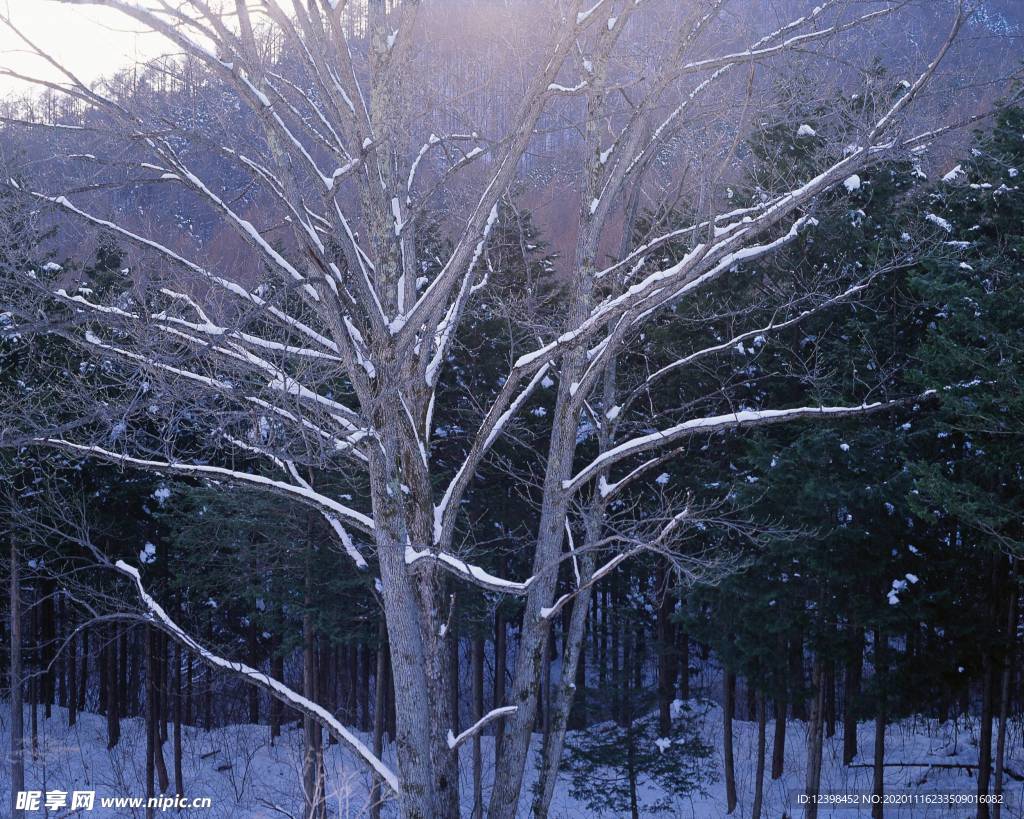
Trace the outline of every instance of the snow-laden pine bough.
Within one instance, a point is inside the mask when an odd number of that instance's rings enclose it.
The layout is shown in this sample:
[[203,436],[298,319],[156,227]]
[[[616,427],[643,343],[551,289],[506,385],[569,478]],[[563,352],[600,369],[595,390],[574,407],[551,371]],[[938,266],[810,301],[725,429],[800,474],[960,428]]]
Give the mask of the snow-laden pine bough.
[[[633,488],[688,437],[801,419],[848,417],[884,408],[886,403],[745,409],[657,428],[617,377],[615,362],[657,315],[706,291],[714,282],[795,243],[814,225],[813,206],[818,196],[878,164],[938,138],[950,124],[913,136],[906,117],[955,41],[964,18],[958,2],[952,28],[930,62],[844,148],[834,146],[819,173],[752,206],[724,209],[723,150],[687,143],[690,132],[742,134],[753,97],[742,94],[762,62],[834,48],[879,26],[897,25],[904,1],[881,2],[867,12],[854,0],[819,0],[798,17],[748,43],[738,42],[723,0],[684,5],[646,0],[569,0],[495,12],[492,4],[326,0],[211,3],[206,0],[54,0],[68,5],[103,5],[160,34],[183,56],[164,70],[188,66],[189,92],[231,96],[239,108],[192,121],[173,108],[162,112],[82,80],[5,15],[0,17],[60,78],[35,80],[88,112],[77,122],[6,119],[6,124],[49,130],[67,149],[60,179],[3,178],[5,190],[105,233],[131,249],[143,271],[117,300],[55,284],[50,295],[64,312],[56,331],[131,379],[143,372],[147,389],[209,424],[206,448],[177,441],[172,423],[150,432],[163,410],[158,403],[110,424],[26,431],[39,444],[140,469],[274,492],[318,511],[359,572],[377,571],[395,683],[397,770],[389,770],[324,711],[258,671],[208,653],[145,592],[141,573],[123,563],[155,621],[203,659],[283,698],[347,743],[395,793],[402,817],[424,819],[460,814],[458,745],[493,724],[503,738],[488,815],[502,819],[517,815],[549,630],[554,614],[573,604],[534,813],[546,816],[559,761],[592,586],[639,548],[664,548],[689,522],[677,509],[665,532],[596,560],[610,502]],[[470,307],[494,287],[483,262],[509,191],[538,184],[538,175],[522,173],[531,147],[560,117],[572,121],[580,140],[561,149],[579,161],[575,239],[561,324],[516,357],[493,391],[455,469],[445,470],[431,451],[438,390]],[[500,578],[452,545],[468,525],[463,501],[496,446],[538,391],[557,383],[527,579]],[[494,594],[515,594],[526,601],[511,692],[467,732],[453,731],[447,609],[452,578]],[[422,106],[452,85],[437,29],[484,21],[484,4],[503,34],[481,42],[481,72],[514,91],[505,132],[444,126],[452,119]],[[808,294],[777,304],[773,320],[665,364],[634,388],[646,397],[652,383],[756,335],[769,335],[861,293],[873,276],[908,259],[893,259],[859,272],[836,293]],[[685,150],[687,161],[705,169],[694,198],[707,204],[692,223],[632,242],[639,200],[660,195],[653,172],[668,173]],[[107,213],[104,196],[112,182],[174,191],[145,204],[141,216]],[[235,243],[227,256],[167,224],[188,224],[200,213]],[[248,198],[226,198],[213,166],[246,180]],[[581,464],[580,420],[596,428],[599,453]],[[442,257],[420,239],[438,224],[451,240]],[[559,566],[572,563],[574,590],[559,596]],[[486,123],[491,99],[461,88]],[[573,542],[573,504],[583,509],[581,542]],[[615,259],[598,264],[616,232],[622,234]],[[26,305],[11,304],[12,316],[37,321]],[[666,247],[688,248],[676,262],[663,260]]]

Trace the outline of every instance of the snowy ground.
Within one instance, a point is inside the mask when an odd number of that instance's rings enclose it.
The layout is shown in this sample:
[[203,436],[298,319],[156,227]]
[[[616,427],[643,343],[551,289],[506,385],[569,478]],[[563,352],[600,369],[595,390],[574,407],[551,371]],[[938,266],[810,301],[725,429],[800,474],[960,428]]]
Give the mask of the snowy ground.
[[[273,747],[266,726],[237,726],[209,732],[186,728],[184,774],[187,796],[210,796],[214,805],[211,810],[182,811],[174,815],[210,819],[257,819],[298,815],[301,735],[292,725]],[[95,790],[98,796],[143,796],[145,734],[140,719],[123,720],[121,741],[112,753],[105,748],[105,723],[101,717],[84,713],[75,728],[67,729],[65,711],[56,708],[50,721],[40,720],[39,754],[28,770],[29,787],[41,790]],[[977,724],[944,724],[918,720],[892,725],[886,739],[888,762],[975,763]],[[368,780],[348,753],[333,745],[327,755],[332,817],[365,817]],[[788,729],[785,777],[776,782],[766,781],[764,819],[803,815],[794,794],[804,780],[804,724],[792,723]],[[972,793],[976,783],[964,769],[891,768],[887,770],[887,791]],[[756,724],[736,720],[736,757],[739,806],[734,816],[749,818],[755,766]],[[846,769],[841,763],[842,736],[826,742],[822,788],[835,792],[870,792],[872,772],[867,768]],[[725,816],[724,786],[720,775],[704,795],[693,795],[677,800],[674,816],[695,819],[714,819]],[[591,811],[571,798],[566,781],[556,791],[551,816],[560,819],[594,816]],[[886,817],[974,817],[974,808],[926,808],[886,809]],[[720,711],[711,709],[705,727],[707,739],[718,755],[716,766],[720,770]],[[1007,791],[1015,803],[1003,813],[1009,819],[1024,815],[1023,784],[1009,779]],[[1011,738],[1012,758],[1009,767],[1016,773],[1024,772],[1021,727],[1015,724]],[[143,818],[143,810],[98,808],[79,816]],[[861,762],[868,762],[874,726],[863,724],[860,729]],[[1,813],[6,810],[10,774],[5,755],[0,773]],[[822,810],[819,815],[851,818],[867,814],[862,810]],[[1,712],[0,741],[8,748],[8,714]],[[164,747],[169,769],[171,765],[169,745]],[[485,741],[485,759],[491,751],[488,737]],[[528,786],[535,776],[532,766],[528,773]],[[469,782],[463,782],[463,793],[469,795]],[[70,815],[65,810],[49,816]]]

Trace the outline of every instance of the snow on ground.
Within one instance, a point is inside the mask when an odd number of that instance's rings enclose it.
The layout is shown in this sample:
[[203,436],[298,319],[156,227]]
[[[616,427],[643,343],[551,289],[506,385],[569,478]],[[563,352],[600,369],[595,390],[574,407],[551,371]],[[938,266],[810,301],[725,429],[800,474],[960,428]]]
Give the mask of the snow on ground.
[[[183,741],[186,796],[211,796],[213,808],[167,813],[188,819],[259,819],[300,815],[301,733],[293,723],[286,726],[282,737],[271,747],[268,727],[244,725],[206,731],[185,727]],[[80,714],[78,725],[68,730],[64,709],[55,708],[51,720],[40,719],[39,754],[27,767],[28,787],[41,790],[94,790],[101,796],[143,796],[145,736],[141,719],[123,719],[121,741],[111,753],[106,750],[105,719],[94,714]],[[917,718],[890,727],[886,740],[886,761],[943,764],[977,762],[977,722],[963,720],[942,725]],[[350,754],[334,744],[326,753],[331,817],[365,817],[369,780]],[[778,782],[766,778],[764,818],[803,815],[794,795],[803,783],[805,761],[805,724],[791,721],[787,731],[786,772]],[[886,791],[974,793],[973,771],[918,768],[887,768]],[[870,793],[871,769],[843,767],[841,732],[824,743],[823,787],[824,791]],[[755,769],[756,723],[736,720],[735,751],[739,805],[734,817],[749,817]],[[725,816],[724,783],[720,774],[704,793],[677,798],[672,816],[688,819],[717,819]],[[581,819],[596,815],[569,795],[568,781],[562,780],[557,788],[551,812],[552,819]],[[973,807],[924,809],[921,805],[899,809],[887,808],[885,815],[897,819],[916,817],[974,817]],[[721,711],[711,706],[704,725],[706,739],[715,752],[715,769],[721,770]],[[101,809],[98,802],[94,811],[75,814],[100,819],[144,819],[142,809]],[[1022,727],[1014,724],[1009,741],[1014,750],[1008,767],[1016,773],[1024,773]],[[1003,812],[1006,817],[1022,816],[1023,784],[1010,778],[1006,787],[1014,806]],[[873,737],[873,724],[860,725],[858,763],[869,764]],[[6,809],[11,775],[5,752],[0,763],[1,812]],[[868,814],[865,810],[822,810],[818,816],[845,819]],[[528,766],[521,816],[525,816],[537,768]],[[484,737],[485,789],[490,789],[491,740]],[[9,715],[0,711],[0,742],[8,749]],[[164,746],[165,758],[173,780],[170,742]],[[470,745],[462,746],[464,769],[469,770]],[[464,800],[471,797],[469,781],[462,781]],[[772,724],[767,724],[769,770]],[[52,817],[70,815],[62,811],[47,814]]]

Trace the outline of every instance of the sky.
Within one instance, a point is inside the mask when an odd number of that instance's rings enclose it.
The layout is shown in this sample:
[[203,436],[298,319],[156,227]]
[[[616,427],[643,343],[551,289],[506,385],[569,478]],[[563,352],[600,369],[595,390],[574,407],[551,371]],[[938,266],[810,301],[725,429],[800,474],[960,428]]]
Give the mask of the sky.
[[[167,41],[161,36],[151,33],[141,33],[138,25],[118,12],[91,6],[67,6],[53,0],[0,0],[0,8],[23,33],[38,45],[56,56],[84,80],[88,81],[113,72],[119,68],[169,50]],[[55,80],[59,77],[55,70],[37,57],[28,53],[24,43],[0,21],[0,68]],[[9,77],[0,76],[0,95],[25,90],[25,84]]]

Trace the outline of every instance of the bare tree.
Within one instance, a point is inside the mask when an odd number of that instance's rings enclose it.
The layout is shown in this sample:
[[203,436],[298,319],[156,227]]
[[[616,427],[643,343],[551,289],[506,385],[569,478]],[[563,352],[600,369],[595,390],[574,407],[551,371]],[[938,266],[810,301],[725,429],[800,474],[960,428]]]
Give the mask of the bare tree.
[[[361,573],[374,555],[395,683],[397,772],[321,707],[254,668],[213,655],[167,615],[134,567],[119,562],[155,622],[209,664],[241,676],[290,704],[350,747],[392,791],[404,818],[454,817],[460,813],[457,746],[497,720],[505,723],[489,816],[504,819],[517,814],[552,615],[573,603],[566,659],[536,815],[547,815],[592,585],[643,548],[667,552],[689,522],[684,509],[626,541],[605,538],[605,510],[686,441],[742,428],[805,419],[846,418],[889,406],[881,400],[858,405],[744,409],[659,426],[634,401],[662,377],[752,337],[771,333],[860,292],[877,270],[867,269],[837,292],[800,294],[775,305],[778,318],[647,374],[620,400],[613,364],[654,318],[736,270],[800,239],[818,196],[871,166],[934,140],[945,128],[914,134],[908,116],[956,38],[964,15],[956,8],[949,35],[913,79],[861,124],[854,144],[836,145],[824,171],[750,207],[729,209],[726,189],[749,118],[770,106],[755,69],[893,24],[906,3],[820,0],[790,21],[735,47],[726,0],[679,3],[654,0],[577,0],[525,5],[535,40],[506,130],[441,130],[439,113],[420,106],[438,88],[425,30],[443,14],[473,20],[478,5],[396,0],[186,1],[59,0],[114,8],[169,40],[238,111],[245,135],[203,120],[187,123],[101,84],[89,86],[37,44],[27,41],[63,78],[40,83],[69,97],[89,112],[79,124],[24,122],[105,149],[72,156],[63,187],[45,190],[23,179],[5,179],[6,189],[114,236],[136,251],[136,273],[116,299],[64,287],[51,294],[67,311],[59,331],[146,393],[159,383],[165,406],[152,411],[145,398],[117,411],[94,401],[79,424],[31,433],[37,444],[142,469],[270,490],[318,511]],[[563,324],[509,364],[455,470],[445,475],[430,455],[435,397],[455,337],[473,301],[490,287],[483,256],[504,196],[533,182],[521,169],[539,134],[567,126],[577,135],[575,247],[567,272]],[[456,548],[464,497],[498,440],[543,381],[557,381],[529,578],[499,578],[472,562]],[[452,581],[526,600],[509,700],[455,737],[445,622]],[[631,245],[638,201],[674,197],[682,165],[698,167],[687,196],[696,218]],[[238,239],[237,263],[222,266],[212,245],[173,231],[171,218],[202,212]],[[111,183],[174,190],[141,214],[106,215],[102,195]],[[587,509],[577,591],[555,600],[560,565],[577,557],[568,517],[577,501]],[[229,199],[199,168],[211,153],[245,179],[250,199]],[[417,230],[440,223],[452,241],[444,259],[424,259]],[[579,454],[580,419],[593,417],[601,431],[601,451],[589,460]],[[689,247],[682,260],[663,265],[659,250],[673,243]],[[210,464],[212,447],[250,466]],[[366,488],[367,506],[345,499],[352,486]],[[641,53],[636,30],[660,34]],[[37,318],[25,305],[11,307],[26,325]]]

